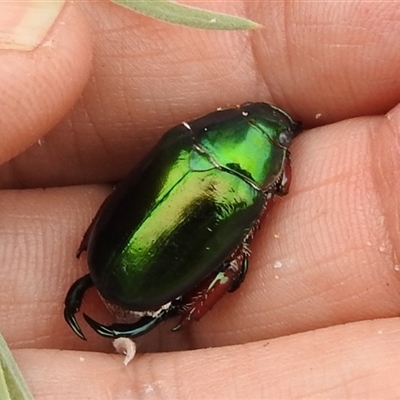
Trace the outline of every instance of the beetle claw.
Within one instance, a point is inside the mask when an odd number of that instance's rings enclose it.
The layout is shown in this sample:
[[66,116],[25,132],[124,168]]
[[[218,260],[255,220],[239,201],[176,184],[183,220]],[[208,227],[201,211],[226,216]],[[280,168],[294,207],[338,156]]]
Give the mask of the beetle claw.
[[95,332],[104,337],[114,339],[122,337],[126,337],[133,338],[144,334],[151,330],[168,316],[168,310],[163,310],[165,311],[161,312],[156,316],[145,316],[140,318],[137,322],[130,324],[126,324],[118,323],[107,326],[99,323],[91,318],[87,314],[83,313],[84,318],[88,324]]
[[65,300],[64,318],[75,334],[83,340],[87,340],[83,333],[76,319],[75,315],[79,310],[82,302],[83,296],[87,289],[94,285],[89,273],[78,280],[72,285],[67,294]]
[[64,310],[64,317],[66,321],[71,328],[77,336],[83,340],[87,340],[80,327],[75,316],[76,311],[71,312],[71,310],[66,307]]
[[111,326],[106,326],[101,324],[94,320],[90,317],[87,314],[83,313],[83,316],[85,320],[88,324],[95,332],[104,337],[111,338],[117,338],[119,337],[116,332],[115,333]]

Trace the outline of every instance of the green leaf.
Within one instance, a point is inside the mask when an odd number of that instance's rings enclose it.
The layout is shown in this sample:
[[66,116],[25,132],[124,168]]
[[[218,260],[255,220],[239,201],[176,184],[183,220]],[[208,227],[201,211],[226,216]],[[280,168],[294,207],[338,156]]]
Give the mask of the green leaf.
[[13,357],[2,335],[0,333],[0,400],[33,400],[33,397],[28,388],[24,380],[20,371],[17,366]]
[[110,0],[113,2],[147,16],[160,20],[175,24],[204,29],[225,30],[242,30],[258,28],[262,26],[255,22],[247,19],[230,15],[205,10],[177,3],[167,0]]

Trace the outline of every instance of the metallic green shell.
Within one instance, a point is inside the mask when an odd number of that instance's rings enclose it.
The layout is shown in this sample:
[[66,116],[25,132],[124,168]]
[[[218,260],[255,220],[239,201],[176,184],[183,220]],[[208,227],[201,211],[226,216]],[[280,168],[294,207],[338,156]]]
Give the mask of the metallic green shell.
[[293,132],[295,124],[285,113],[264,103],[250,103],[237,108],[221,110],[174,128],[167,132],[138,168],[132,171],[102,206],[94,220],[88,243],[88,262],[91,276],[100,294],[109,301],[124,308],[137,311],[155,310],[192,289],[209,275],[217,270],[241,242],[261,214],[268,192],[280,176],[288,149],[280,143],[280,132]]

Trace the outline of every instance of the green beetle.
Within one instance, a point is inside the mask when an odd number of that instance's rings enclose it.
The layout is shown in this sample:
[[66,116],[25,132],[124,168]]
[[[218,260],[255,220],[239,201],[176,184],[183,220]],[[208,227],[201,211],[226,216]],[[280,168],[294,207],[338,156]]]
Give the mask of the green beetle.
[[104,202],[85,234],[77,254],[87,251],[87,259],[90,273],[79,279],[72,285],[66,296],[64,316],[67,322],[78,336],[85,339],[75,317],[80,308],[85,291],[94,285],[107,305],[120,315],[133,314],[137,320],[132,323],[118,323],[108,326],[103,325],[84,314],[85,321],[100,335],[112,338],[141,336],[167,318],[180,314],[181,318],[174,331],[194,320],[199,320],[225,293],[235,291],[244,280],[248,266],[250,241],[274,195],[286,195],[290,182],[290,154],[288,149],[293,138],[301,132],[301,125],[280,109],[265,103],[247,103],[233,108],[221,109],[190,122],[185,122],[169,130],[137,168],[133,169]]

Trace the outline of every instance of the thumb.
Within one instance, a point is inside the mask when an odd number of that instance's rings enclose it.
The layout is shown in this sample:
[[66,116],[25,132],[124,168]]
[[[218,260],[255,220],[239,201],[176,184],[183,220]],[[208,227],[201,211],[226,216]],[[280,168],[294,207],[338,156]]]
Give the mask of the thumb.
[[60,2],[0,2],[0,111],[0,128],[2,144],[0,151],[0,164],[7,161],[33,144],[58,123],[77,100],[89,76],[92,56],[92,44],[87,22],[75,4]]

